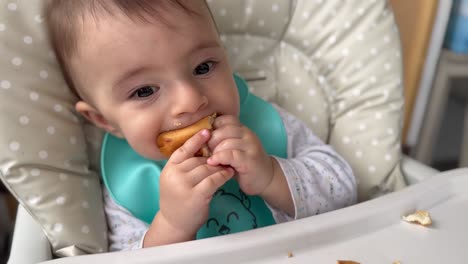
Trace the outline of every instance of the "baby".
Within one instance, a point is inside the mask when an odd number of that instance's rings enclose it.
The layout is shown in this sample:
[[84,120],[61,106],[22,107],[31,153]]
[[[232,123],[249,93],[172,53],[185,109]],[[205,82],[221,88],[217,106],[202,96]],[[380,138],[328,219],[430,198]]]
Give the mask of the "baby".
[[[110,230],[110,250],[120,250],[169,244],[252,229],[314,215],[356,203],[357,191],[355,179],[349,165],[329,146],[321,142],[304,123],[276,105],[272,105],[248,93],[246,83],[232,72],[208,6],[204,0],[52,0],[46,8],[46,17],[51,41],[68,85],[80,97],[75,109],[98,127],[108,132],[103,144],[102,161],[106,212]],[[166,160],[157,146],[156,137],[163,132],[189,126],[214,113],[219,114],[213,124],[214,130],[202,130],[189,139]],[[205,144],[210,149],[211,157],[200,157],[195,155]],[[266,121],[273,125],[261,126]]]

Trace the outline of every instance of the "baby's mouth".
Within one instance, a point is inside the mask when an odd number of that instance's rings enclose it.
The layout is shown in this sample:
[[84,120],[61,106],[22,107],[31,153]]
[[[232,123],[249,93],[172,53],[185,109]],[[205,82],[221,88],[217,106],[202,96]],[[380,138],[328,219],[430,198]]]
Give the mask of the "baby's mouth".
[[[163,155],[169,158],[173,152],[181,146],[190,138],[198,132],[203,129],[207,129],[212,130],[214,121],[217,115],[218,114],[214,113],[200,119],[194,123],[192,123],[188,126],[182,127],[169,131],[164,132],[158,135],[156,140],[158,147]],[[208,147],[202,149],[200,155],[203,156],[209,156],[210,154]]]
[[[179,120],[173,122],[173,128],[169,129],[171,130],[175,130],[180,129],[191,126],[192,125],[203,119],[207,117],[209,115],[204,115],[199,118],[191,121],[192,122],[182,122]],[[222,115],[216,112],[214,112],[214,113],[210,115],[213,119]]]

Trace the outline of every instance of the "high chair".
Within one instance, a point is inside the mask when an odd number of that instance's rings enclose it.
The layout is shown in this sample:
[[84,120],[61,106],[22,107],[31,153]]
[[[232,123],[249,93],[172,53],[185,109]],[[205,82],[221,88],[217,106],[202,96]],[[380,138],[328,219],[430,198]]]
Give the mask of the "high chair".
[[[363,214],[374,212],[374,216],[385,209],[398,210],[407,212],[421,204],[405,190],[388,194],[437,174],[436,171],[402,155],[400,147],[401,121],[403,107],[401,57],[399,38],[393,15],[385,0],[279,0],[273,1],[251,0],[238,1],[222,0],[208,0],[234,70],[248,82],[252,92],[265,99],[277,103],[306,122],[322,140],[332,145],[350,164],[358,180],[360,204],[351,207],[293,222],[241,233],[157,248],[106,254],[94,254],[108,251],[107,232],[99,175],[99,150],[102,132],[87,123],[74,112],[73,106],[76,99],[66,86],[47,41],[41,10],[44,1],[0,0],[0,52],[2,59],[0,66],[0,157],[1,179],[20,204],[9,263],[35,263],[59,257],[54,263],[126,263],[131,262],[210,263],[221,258],[223,263],[243,263],[242,250],[268,244],[270,249],[287,257],[289,249],[292,256],[299,260],[301,251],[294,236],[299,235],[298,230],[314,230],[323,241],[337,244],[331,239],[334,235],[349,236],[353,226]],[[269,259],[269,251],[264,249],[252,254],[252,260],[267,262],[282,261],[286,259]],[[306,239],[319,253],[322,244],[311,238]],[[330,232],[330,241],[324,236],[323,231]],[[375,230],[379,225],[370,225],[368,230]],[[181,252],[190,257],[184,260]],[[91,254],[83,257],[69,257]]]

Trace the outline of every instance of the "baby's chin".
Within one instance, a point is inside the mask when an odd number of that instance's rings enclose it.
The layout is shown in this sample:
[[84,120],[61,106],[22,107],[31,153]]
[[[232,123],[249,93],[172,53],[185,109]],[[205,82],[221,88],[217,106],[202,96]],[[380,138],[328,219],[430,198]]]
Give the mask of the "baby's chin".
[[159,150],[157,150],[153,152],[148,155],[142,155],[146,158],[152,160],[167,160],[167,156],[166,158]]
[[150,148],[148,146],[142,146],[142,148],[139,148],[139,146],[135,146],[133,145],[129,142],[133,150],[143,157],[150,160],[166,160],[167,158],[160,152],[155,143],[153,143],[154,147]]

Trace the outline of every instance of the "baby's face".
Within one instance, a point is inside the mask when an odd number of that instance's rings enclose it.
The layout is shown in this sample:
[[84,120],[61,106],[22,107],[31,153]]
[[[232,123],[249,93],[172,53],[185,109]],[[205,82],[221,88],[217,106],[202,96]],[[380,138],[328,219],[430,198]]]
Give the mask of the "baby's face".
[[189,8],[202,15],[186,13],[182,10],[171,10],[170,14],[163,14],[163,22],[154,22],[148,23],[132,20],[123,15],[102,15],[97,22],[89,19],[84,25],[84,32],[78,44],[77,54],[70,59],[71,76],[78,89],[82,90],[88,103],[98,110],[107,125],[106,129],[115,135],[125,138],[138,153],[148,158],[155,159],[163,158],[156,145],[156,138],[159,133],[187,126],[216,111],[220,115],[239,115],[239,98],[226,55],[208,10],[202,0],[185,1]]

